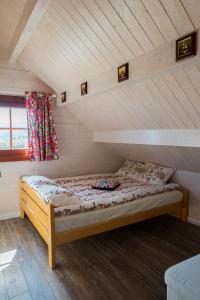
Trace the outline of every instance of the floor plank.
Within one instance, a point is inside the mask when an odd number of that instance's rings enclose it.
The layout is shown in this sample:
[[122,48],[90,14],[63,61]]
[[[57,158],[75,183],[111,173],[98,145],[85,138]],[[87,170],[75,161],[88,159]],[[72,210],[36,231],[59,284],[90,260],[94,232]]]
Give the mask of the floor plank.
[[28,219],[23,220],[19,218],[16,218],[12,219],[6,220],[8,231],[11,238],[14,249],[17,251],[17,256],[20,262],[25,260],[34,258],[34,256],[29,246],[28,242],[32,240],[33,236],[32,232],[30,232],[27,228],[26,223],[28,222],[29,223]]
[[11,299],[14,300],[32,300],[32,298],[29,292],[22,294],[17,296]]
[[0,272],[0,299],[5,300],[9,299],[8,296],[8,295],[5,282],[4,277],[2,272]]
[[44,299],[71,300],[96,300],[109,299],[122,300],[126,299],[149,300],[166,300],[166,287],[164,281],[164,272],[170,266],[199,253],[200,228],[194,225],[182,222],[172,217],[163,216],[157,218],[80,240],[57,247],[57,257],[58,267],[54,270],[49,269],[47,263],[47,247],[27,218],[23,221],[18,218],[0,222],[0,251],[0,300],[36,300]]
[[52,291],[44,277],[35,259],[29,259],[31,260],[27,260],[20,263],[30,291],[33,300],[54,300],[56,299]]
[[19,263],[11,263],[10,265],[6,267],[3,271],[4,276],[9,297],[11,297],[9,298],[15,297],[28,291],[28,287],[26,283],[25,279],[20,266]]
[[6,221],[5,220],[1,220],[0,223],[0,248],[1,252],[7,251],[13,249],[13,246],[11,238],[9,233],[8,230],[6,223]]

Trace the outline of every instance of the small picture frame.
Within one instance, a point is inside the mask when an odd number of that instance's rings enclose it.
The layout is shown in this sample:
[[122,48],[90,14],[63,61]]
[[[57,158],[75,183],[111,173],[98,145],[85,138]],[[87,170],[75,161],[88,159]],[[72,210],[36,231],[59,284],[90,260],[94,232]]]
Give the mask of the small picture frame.
[[81,96],[83,96],[87,94],[88,92],[88,87],[87,82],[85,82],[81,84]]
[[127,63],[125,64],[124,64],[118,67],[118,83],[120,83],[121,82],[129,79],[129,64]]
[[195,32],[192,33],[187,35],[183,37],[182,37],[176,41],[176,61],[179,61],[196,55],[196,39],[197,33]]
[[62,103],[66,102],[67,98],[66,100],[67,96],[66,98],[66,92],[62,92],[61,95],[61,101]]

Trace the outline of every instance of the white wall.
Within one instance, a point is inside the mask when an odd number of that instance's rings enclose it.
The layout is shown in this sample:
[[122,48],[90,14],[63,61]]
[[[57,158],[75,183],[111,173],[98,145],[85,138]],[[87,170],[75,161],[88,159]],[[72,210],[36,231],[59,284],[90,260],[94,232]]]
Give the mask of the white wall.
[[0,93],[3,94],[20,95],[24,95],[25,90],[40,90],[51,91],[52,89],[32,73],[26,70],[21,66],[17,64],[13,64],[8,62],[7,60],[3,59],[0,58]]
[[111,154],[102,144],[96,144],[92,142],[92,132],[86,129],[77,119],[73,114],[69,112],[67,108],[63,108],[54,107],[54,116],[60,151],[60,159],[56,161],[42,162],[34,163],[36,162],[20,162],[0,163],[0,171],[2,176],[0,179],[0,219],[19,215],[18,183],[19,177],[26,174],[39,174],[51,177],[57,177],[106,172],[110,172],[116,169],[121,164],[121,160],[115,155]]
[[124,159],[130,159],[142,161],[146,161],[160,164],[161,165],[173,167],[177,168],[177,171],[171,181],[178,183],[185,188],[190,192],[190,198],[189,215],[190,221],[192,221],[200,224],[200,162],[199,158],[200,156],[200,148],[180,147],[154,146],[144,145],[113,144],[107,144],[107,147],[114,153],[116,153]]
[[189,171],[178,170],[172,179],[173,181],[178,183],[186,188],[189,192],[190,197],[189,216],[189,221],[190,221],[195,224],[200,225],[200,196],[199,198],[200,192],[200,173],[189,172]]

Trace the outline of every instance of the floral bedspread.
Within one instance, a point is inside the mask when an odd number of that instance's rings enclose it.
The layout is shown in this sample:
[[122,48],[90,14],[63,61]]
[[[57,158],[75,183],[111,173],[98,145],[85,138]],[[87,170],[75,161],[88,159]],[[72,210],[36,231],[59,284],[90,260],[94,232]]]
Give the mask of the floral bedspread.
[[[38,192],[46,203],[51,202],[55,207],[55,215],[57,216],[77,214],[93,210],[111,207],[115,206],[141,198],[143,198],[155,194],[175,190],[179,185],[172,183],[164,185],[154,185],[124,176],[113,174],[94,174],[96,175],[91,175],[51,179],[39,176],[26,176],[22,179],[27,182],[30,186]],[[98,179],[108,179],[117,181],[120,185],[115,190],[111,191],[93,189],[92,186]]]
[[[122,204],[137,199],[146,197],[155,194],[175,190],[179,185],[172,183],[164,185],[154,185],[146,183],[127,177],[123,176],[119,176],[112,174],[96,174],[98,175],[81,176],[75,177],[71,177],[55,179],[54,182],[60,186],[67,188],[68,192],[72,192],[74,196],[80,199],[80,203],[58,207],[55,208],[55,215],[58,216],[67,215],[71,215],[98,209],[106,208]],[[91,188],[95,181],[102,178],[109,179],[113,179],[120,183],[120,186],[113,191],[97,190]]]

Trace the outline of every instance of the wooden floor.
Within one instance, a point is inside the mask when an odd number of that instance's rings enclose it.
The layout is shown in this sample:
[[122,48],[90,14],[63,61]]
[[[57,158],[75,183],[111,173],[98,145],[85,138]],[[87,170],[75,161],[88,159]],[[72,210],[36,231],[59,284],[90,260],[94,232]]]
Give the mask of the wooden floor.
[[166,299],[166,289],[163,278],[164,271],[170,266],[200,252],[200,228],[190,224],[183,223],[171,217],[164,216],[119,229],[58,247],[57,253],[58,267],[54,272],[47,267],[47,249],[44,243],[28,220],[13,219],[0,222],[0,299],[26,300],[55,299],[90,299],[94,300],[103,299],[129,299],[137,300]]

